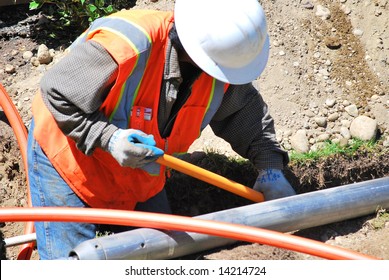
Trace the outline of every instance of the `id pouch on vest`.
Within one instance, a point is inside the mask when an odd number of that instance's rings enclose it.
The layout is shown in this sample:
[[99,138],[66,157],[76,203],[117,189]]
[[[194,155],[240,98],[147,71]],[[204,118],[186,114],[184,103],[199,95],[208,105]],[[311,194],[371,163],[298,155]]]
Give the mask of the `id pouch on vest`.
[[150,124],[151,126],[152,110],[153,109],[139,106],[133,106],[133,107],[131,111],[131,115],[130,126],[131,128],[140,130],[146,133],[149,133],[148,129]]

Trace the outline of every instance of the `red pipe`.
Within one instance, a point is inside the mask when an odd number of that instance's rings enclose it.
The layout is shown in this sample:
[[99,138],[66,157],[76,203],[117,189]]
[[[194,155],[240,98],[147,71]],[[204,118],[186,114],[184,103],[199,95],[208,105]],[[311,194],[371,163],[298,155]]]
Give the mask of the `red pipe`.
[[[6,116],[13,130],[17,140],[22,156],[25,169],[27,174],[27,136],[28,134],[24,124],[16,108],[13,103],[2,84],[0,82],[0,105],[3,109]],[[30,259],[34,248],[34,243],[29,243],[21,246],[17,259],[21,260],[25,260]],[[33,222],[29,221],[25,226],[25,234],[29,234],[34,232],[34,226]],[[28,206],[32,207],[28,178],[26,175],[27,189],[27,196]]]
[[270,230],[235,224],[173,215],[151,213],[132,211],[99,209],[83,208],[47,207],[25,208],[18,207],[14,208],[0,208],[0,221],[32,221],[74,222],[108,224],[113,224],[181,231],[187,231],[244,241],[254,243],[259,243],[304,253],[327,259],[346,260],[377,260],[377,258],[346,249],[333,246],[317,241],[290,235]]

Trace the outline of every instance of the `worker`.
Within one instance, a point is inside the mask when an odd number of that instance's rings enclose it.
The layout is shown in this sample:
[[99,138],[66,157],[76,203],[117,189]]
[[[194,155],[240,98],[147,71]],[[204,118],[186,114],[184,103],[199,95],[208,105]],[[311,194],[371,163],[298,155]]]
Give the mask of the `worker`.
[[[174,11],[124,10],[96,20],[70,47],[69,53],[48,71],[41,79],[40,90],[34,99],[32,107],[33,114],[28,141],[28,173],[33,207],[77,207],[134,210],[164,213],[171,213],[164,187],[166,167],[155,162],[162,154],[177,155],[186,152],[208,123],[216,135],[228,141],[234,150],[255,165],[259,173],[254,189],[263,193],[266,200],[295,195],[294,190],[281,171],[288,162],[288,156],[276,140],[273,120],[263,99],[252,83],[264,70],[269,54],[269,39],[264,11],[257,0],[176,0]],[[55,259],[67,257],[69,251],[83,241],[94,238],[97,233],[122,231],[124,227],[113,227],[84,223],[36,222],[38,252],[41,259]]]

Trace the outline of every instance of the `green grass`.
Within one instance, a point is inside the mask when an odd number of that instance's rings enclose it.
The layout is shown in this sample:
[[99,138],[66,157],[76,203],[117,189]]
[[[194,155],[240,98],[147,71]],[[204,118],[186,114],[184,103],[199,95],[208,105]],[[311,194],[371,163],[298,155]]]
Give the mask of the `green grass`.
[[99,232],[101,231],[96,231],[95,238],[105,237],[106,236],[113,235],[114,233],[109,231]]
[[[343,146],[338,143],[334,143],[330,141],[325,141],[323,147],[315,151],[311,151],[307,153],[301,153],[294,151],[289,152],[290,161],[294,163],[300,164],[304,164],[304,162],[312,162],[324,158],[336,155],[353,156],[360,152],[375,153],[380,150],[378,148],[379,146],[376,141],[365,141],[358,139],[352,139],[347,145]],[[247,160],[243,158],[239,157],[235,158],[222,155],[212,149],[208,149],[205,153],[207,154],[207,158],[211,166],[216,166],[223,173],[228,172],[231,167],[231,163],[236,167],[245,167],[249,164]]]
[[369,222],[372,227],[376,230],[378,230],[384,228],[387,222],[388,224],[389,220],[389,214],[385,209],[381,209],[377,211],[377,215],[376,216],[373,220]]
[[341,146],[340,144],[329,141],[324,143],[324,146],[316,151],[311,151],[307,153],[300,153],[293,151],[290,154],[290,160],[295,162],[300,163],[307,161],[314,161],[324,157],[327,157],[338,154],[342,155],[351,156],[355,155],[356,152],[361,151],[374,152],[375,147],[377,142],[373,141],[365,141],[357,139],[352,139],[349,144],[345,146]]

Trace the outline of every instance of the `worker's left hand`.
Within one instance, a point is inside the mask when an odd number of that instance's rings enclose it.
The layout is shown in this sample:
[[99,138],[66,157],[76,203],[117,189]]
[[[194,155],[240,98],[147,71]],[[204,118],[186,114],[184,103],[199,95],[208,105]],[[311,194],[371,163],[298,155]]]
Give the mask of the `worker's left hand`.
[[260,170],[256,182],[252,188],[257,191],[262,192],[266,201],[280,198],[295,195],[296,193],[290,184],[284,176],[281,170],[277,169],[268,169],[264,170]]

